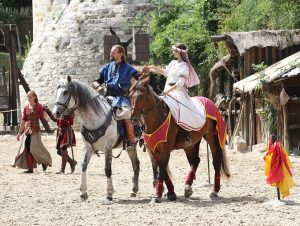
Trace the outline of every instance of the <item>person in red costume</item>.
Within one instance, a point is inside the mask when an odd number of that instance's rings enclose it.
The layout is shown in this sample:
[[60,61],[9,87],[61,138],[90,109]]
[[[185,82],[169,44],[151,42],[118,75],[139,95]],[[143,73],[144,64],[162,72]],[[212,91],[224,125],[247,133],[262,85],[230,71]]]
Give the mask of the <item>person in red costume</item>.
[[70,112],[67,116],[66,114],[62,119],[57,119],[57,124],[58,128],[57,129],[57,143],[56,147],[57,149],[57,153],[62,157],[62,161],[60,170],[57,174],[64,174],[65,172],[66,163],[68,162],[70,165],[72,174],[75,170],[75,167],[77,163],[75,160],[69,157],[67,149],[68,147],[75,146],[76,144],[75,134],[72,128],[72,127],[74,120],[74,112]]
[[15,161],[15,165],[23,169],[29,169],[24,173],[33,173],[33,168],[37,168],[37,163],[42,165],[44,172],[48,166],[52,166],[52,159],[50,154],[43,144],[41,138],[41,130],[39,124],[39,120],[48,118],[46,114],[43,110],[43,105],[38,102],[37,94],[33,91],[30,91],[27,93],[28,101],[23,110],[22,120],[20,126],[17,136],[17,140],[20,141],[20,138],[23,133],[26,137],[25,141],[23,145],[23,152],[16,157]]

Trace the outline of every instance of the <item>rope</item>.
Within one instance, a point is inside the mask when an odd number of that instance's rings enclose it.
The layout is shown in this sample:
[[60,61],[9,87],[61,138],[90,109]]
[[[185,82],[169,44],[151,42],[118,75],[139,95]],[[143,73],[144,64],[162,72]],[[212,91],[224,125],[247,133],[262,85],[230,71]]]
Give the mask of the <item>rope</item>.
[[22,109],[17,108],[19,109],[10,110],[2,111],[0,111],[0,113],[5,113],[17,111]]

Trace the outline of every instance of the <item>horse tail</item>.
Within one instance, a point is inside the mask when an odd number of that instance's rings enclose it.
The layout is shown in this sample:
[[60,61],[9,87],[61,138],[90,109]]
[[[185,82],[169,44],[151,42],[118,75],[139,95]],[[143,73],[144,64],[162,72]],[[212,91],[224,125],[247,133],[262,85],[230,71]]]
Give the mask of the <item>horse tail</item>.
[[224,147],[223,151],[220,146],[220,149],[222,157],[221,160],[222,158],[221,167],[221,174],[225,176],[226,178],[230,178],[231,174],[230,173],[229,164],[227,156],[227,153]]

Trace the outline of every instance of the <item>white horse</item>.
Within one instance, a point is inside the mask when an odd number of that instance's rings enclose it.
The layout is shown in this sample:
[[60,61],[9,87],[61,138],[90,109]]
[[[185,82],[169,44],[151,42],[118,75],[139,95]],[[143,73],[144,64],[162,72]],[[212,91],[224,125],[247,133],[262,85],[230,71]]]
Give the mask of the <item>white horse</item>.
[[[82,163],[81,182],[80,188],[81,194],[80,196],[82,200],[86,200],[88,198],[86,173],[89,162],[93,153],[100,151],[104,153],[105,157],[105,172],[107,179],[107,188],[106,201],[112,201],[114,191],[111,174],[112,174],[111,168],[112,158],[112,149],[117,146],[120,140],[120,135],[117,129],[117,122],[113,114],[113,109],[107,101],[107,99],[100,95],[88,85],[76,80],[72,80],[70,76],[68,76],[66,81],[61,79],[60,84],[57,90],[57,99],[53,111],[53,115],[58,118],[60,117],[69,111],[76,110],[80,118],[82,127],[81,131],[84,143],[85,143],[84,152],[84,158]],[[138,183],[140,167],[139,168],[140,163],[135,149],[132,151],[127,151],[127,152],[132,163],[134,173],[132,181],[133,185],[131,196],[135,196],[138,191]]]

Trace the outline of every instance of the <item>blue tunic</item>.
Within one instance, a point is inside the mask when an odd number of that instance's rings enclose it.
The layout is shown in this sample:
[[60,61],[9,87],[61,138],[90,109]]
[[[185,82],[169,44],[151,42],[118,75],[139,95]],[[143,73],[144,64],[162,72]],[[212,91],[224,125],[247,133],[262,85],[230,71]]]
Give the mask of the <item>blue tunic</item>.
[[118,108],[125,107],[130,107],[130,103],[128,98],[123,95],[127,93],[130,87],[130,81],[133,75],[137,73],[136,69],[134,68],[130,65],[124,62],[117,64],[113,62],[103,66],[99,71],[100,77],[100,84],[104,83],[106,88],[112,90],[117,90],[117,92],[121,94],[114,96],[113,106]]

